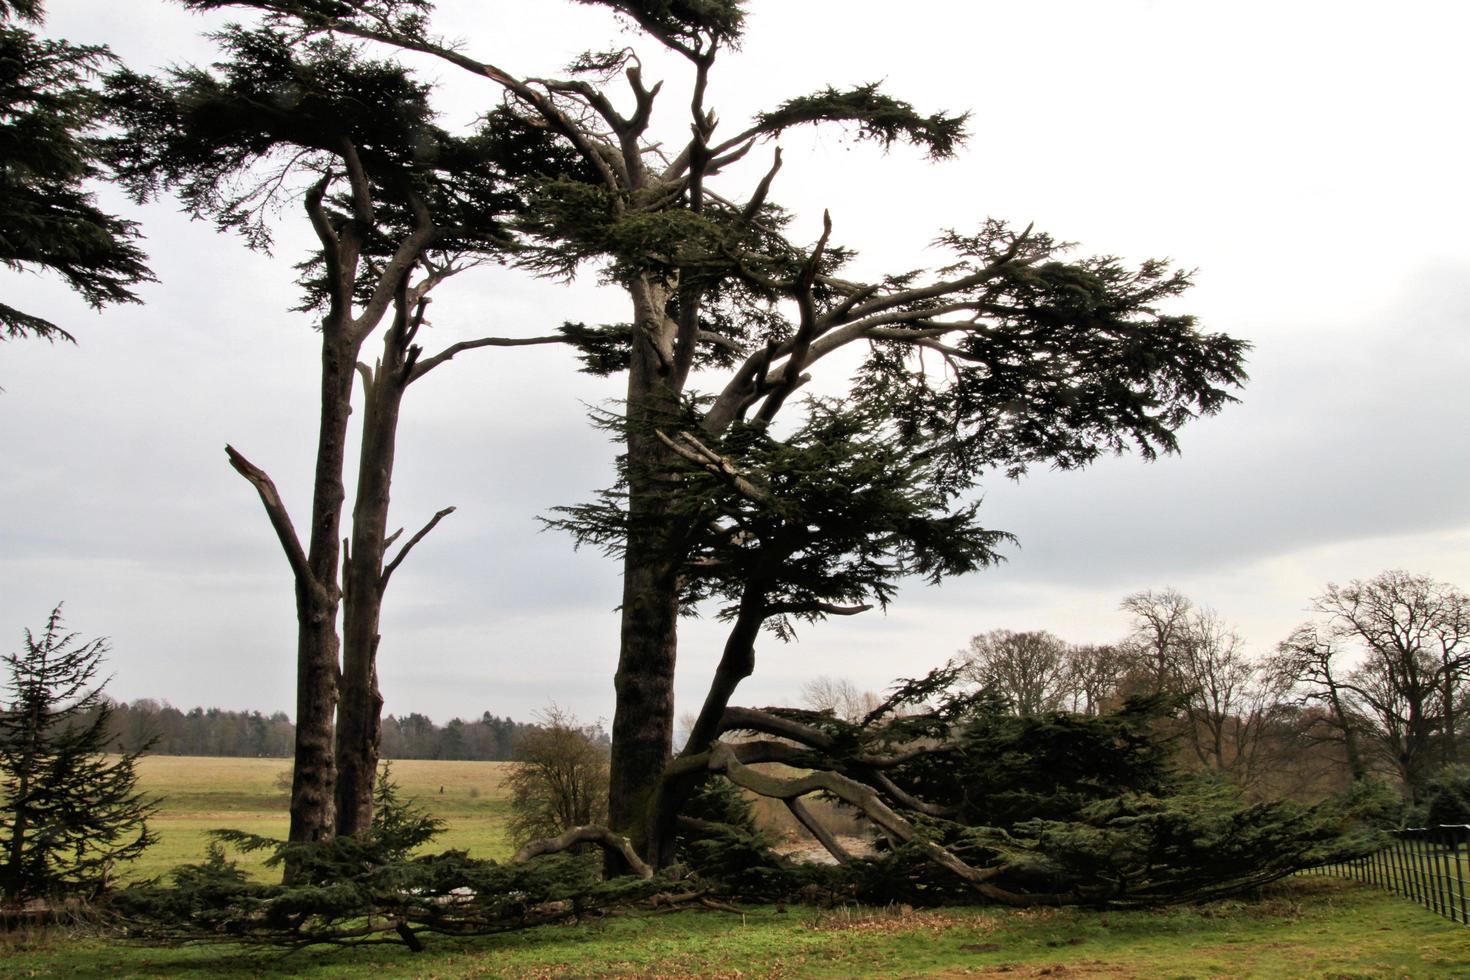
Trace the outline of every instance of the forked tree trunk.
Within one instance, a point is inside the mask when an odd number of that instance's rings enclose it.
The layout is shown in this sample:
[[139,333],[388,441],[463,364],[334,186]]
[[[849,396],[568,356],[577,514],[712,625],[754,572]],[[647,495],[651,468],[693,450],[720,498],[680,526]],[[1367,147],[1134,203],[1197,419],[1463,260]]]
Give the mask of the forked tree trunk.
[[375,777],[380,753],[382,697],[378,685],[376,666],[380,619],[385,588],[383,565],[399,412],[406,386],[402,381],[402,350],[391,339],[385,345],[385,355],[365,396],[361,451],[350,548],[344,563],[344,602],[343,657],[336,739],[336,833],[340,836],[361,836],[371,825]]
[[[765,616],[764,595],[759,583],[753,583],[742,598],[740,612],[729,634],[704,703],[690,732],[689,738],[680,754],[682,758],[690,758],[708,752],[720,732],[719,725],[739,684],[753,673],[755,662],[755,643]],[[703,771],[690,771],[664,776],[648,804],[651,839],[648,856],[649,862],[659,869],[673,864],[679,814],[705,775]]]
[[331,838],[334,828],[335,766],[333,756],[333,728],[336,705],[339,644],[336,620],[341,597],[338,572],[341,513],[345,497],[342,477],[355,364],[360,344],[349,340],[350,324],[328,322],[323,325],[320,420],[306,575],[296,574],[298,625],[298,688],[296,738],[289,837],[292,842],[310,842]]
[[380,640],[379,627],[385,591],[396,562],[449,511],[441,511],[427,527],[402,547],[399,558],[385,568],[384,557],[390,542],[387,531],[397,430],[403,398],[411,381],[418,349],[410,345],[423,314],[423,299],[411,320],[406,282],[395,300],[394,320],[384,337],[383,353],[374,371],[359,366],[364,381],[363,424],[351,542],[344,563],[344,645],[336,739],[337,792],[336,797],[336,833],[340,836],[363,836],[372,824],[376,773],[380,755],[382,698],[378,685],[376,658]]

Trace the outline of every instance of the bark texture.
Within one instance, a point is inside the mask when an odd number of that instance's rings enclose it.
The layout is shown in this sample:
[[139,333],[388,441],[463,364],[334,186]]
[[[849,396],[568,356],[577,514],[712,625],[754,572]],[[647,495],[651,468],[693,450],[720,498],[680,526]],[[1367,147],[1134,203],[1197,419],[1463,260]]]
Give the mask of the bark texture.
[[660,353],[667,336],[667,320],[650,299],[636,304],[637,323],[628,382],[628,434],[629,530],[623,560],[624,579],[618,664],[614,680],[616,700],[611,736],[609,817],[612,828],[629,837],[646,857],[654,841],[647,820],[648,800],[671,753],[675,711],[672,681],[677,660],[678,578],[682,556],[677,552],[674,529],[668,525],[668,487],[661,482],[668,450],[655,434],[674,417],[678,395],[670,385],[670,362]]

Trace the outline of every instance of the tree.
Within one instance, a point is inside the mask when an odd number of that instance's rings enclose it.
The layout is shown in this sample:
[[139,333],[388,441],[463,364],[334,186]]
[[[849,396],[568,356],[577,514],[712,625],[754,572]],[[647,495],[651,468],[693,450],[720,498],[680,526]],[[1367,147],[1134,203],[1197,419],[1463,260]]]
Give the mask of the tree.
[[509,836],[519,846],[540,838],[553,837],[579,827],[606,822],[608,771],[608,748],[595,738],[596,727],[579,725],[575,717],[554,705],[542,712],[538,724],[522,731],[516,742],[516,762],[508,781],[511,790]]
[[[136,243],[139,235],[137,224],[102,211],[84,185],[101,173],[96,135],[105,118],[104,102],[90,81],[113,58],[105,47],[72,45],[64,41],[42,39],[12,21],[40,25],[44,14],[40,0],[0,0],[0,264],[19,271],[37,267],[55,272],[92,307],[139,300],[131,287],[154,280]],[[0,302],[0,340],[32,335],[48,339],[74,340],[70,333],[50,321]]]
[[1255,783],[1270,768],[1266,756],[1272,738],[1281,732],[1286,692],[1275,668],[1250,657],[1239,634],[1213,609],[1199,607],[1176,589],[1135,593],[1124,599],[1121,607],[1133,615],[1132,633],[1124,645],[1132,676],[1123,680],[1125,690],[1164,694],[1178,705],[1180,730],[1196,764],[1231,777],[1242,787]]
[[[688,463],[739,485],[736,447],[786,414],[793,430],[811,431],[788,406],[805,404],[809,425],[828,425],[822,409],[790,398],[839,349],[867,348],[842,409],[890,420],[889,438],[929,467],[930,493],[952,496],[991,470],[1017,476],[1035,463],[1075,467],[1132,445],[1146,457],[1176,449],[1175,431],[1191,417],[1219,410],[1242,379],[1243,342],[1197,330],[1192,319],[1160,310],[1188,285],[1188,276],[1154,260],[1133,269],[1110,257],[1065,261],[1063,245],[1045,234],[992,221],[973,234],[948,231],[939,238],[955,261],[932,274],[908,270],[865,283],[840,276],[849,252],[833,242],[830,220],[809,245],[787,236],[791,218],[767,199],[782,160],[778,148],[766,175],[750,190],[717,190],[713,184],[729,166],[794,126],[831,122],[884,146],[908,141],[937,158],[952,156],[964,137],[963,116],[922,113],[871,85],[824,90],[780,103],[728,137],[716,138],[716,114],[705,102],[717,56],[740,43],[745,11],[736,0],[698,3],[586,0],[623,16],[649,41],[686,61],[693,82],[688,143],[665,152],[648,133],[660,86],[647,83],[632,51],[590,52],[573,62],[568,79],[522,78],[431,35],[423,0],[378,0],[351,8],[328,0],[258,0],[246,3],[301,31],[346,33],[439,58],[501,88],[512,111],[553,134],[581,159],[586,173],[550,183],[527,225],[545,245],[524,260],[543,273],[568,274],[593,261],[628,295],[631,323],[567,327],[592,372],[627,374],[620,433],[624,446],[622,562],[624,588],[612,742],[611,820],[648,852],[667,856],[666,835],[648,822],[649,802],[671,750],[678,618],[691,599],[684,586],[708,560],[707,509],[688,505]],[[793,611],[765,603],[757,584],[750,607],[733,613],[732,633],[702,716],[710,720],[685,749],[694,752],[751,661],[750,648],[768,612],[777,624]],[[822,598],[798,611],[813,619],[854,608]],[[619,73],[632,108],[626,114],[613,102]],[[199,8],[233,5],[225,0],[189,0]],[[800,504],[767,495],[767,509]]]
[[[1353,762],[1357,749],[1353,735],[1360,731],[1375,746],[1414,800],[1419,800],[1435,771],[1458,761],[1457,726],[1470,668],[1470,597],[1452,585],[1400,570],[1389,570],[1367,581],[1355,580],[1345,586],[1330,584],[1312,603],[1318,619],[1299,627],[1281,647],[1281,667],[1310,697],[1327,702],[1349,746],[1349,761],[1357,771],[1366,767]],[[1353,668],[1343,666],[1349,660],[1357,661]]]
[[1013,632],[1008,630],[995,630],[971,638],[968,647],[961,655],[969,679],[1005,699],[1017,715],[1034,715],[1058,710],[1066,699],[1071,681],[1067,646],[1061,639],[1046,631]]
[[0,869],[0,895],[8,906],[20,906],[33,899],[55,900],[69,896],[94,894],[107,886],[116,865],[136,857],[157,840],[146,824],[156,806],[136,791],[136,763],[142,749],[109,758],[106,754],[114,749],[108,727],[113,708],[102,692],[106,682],[98,677],[108,647],[104,638],[83,642],[77,633],[66,632],[58,604],[38,637],[26,629],[23,651],[5,656],[7,704],[0,716],[0,843],[5,853]]
[[824,675],[803,683],[800,689],[800,701],[803,706],[815,711],[832,713],[836,717],[855,723],[879,706],[881,699],[875,692],[860,690],[847,678],[834,678]]
[[1123,683],[1131,662],[1124,645],[1102,644],[1071,645],[1068,655],[1068,709],[1080,714],[1097,715],[1121,706],[1123,698]]
[[[1365,853],[1377,844],[1351,835],[1351,817],[1335,802],[1308,808],[1277,802],[1248,805],[1237,790],[1200,784],[1175,770],[1172,740],[1158,723],[1169,709],[1166,695],[1129,699],[1120,710],[1093,717],[1062,711],[1019,717],[986,690],[961,685],[964,668],[953,663],[920,679],[901,682],[878,709],[854,724],[825,713],[781,708],[729,708],[720,728],[746,733],[739,742],[714,741],[706,752],[679,757],[665,773],[665,784],[690,770],[716,773],[752,793],[797,804],[814,793],[844,801],[873,823],[884,855],[876,862],[856,862],[829,836],[814,832],[859,883],[861,899],[868,902],[985,900],[1017,905],[1083,903],[1126,905],[1189,900],[1241,891],[1347,853]],[[774,773],[760,763],[779,763],[788,768]]]
[[1285,692],[1278,677],[1267,666],[1247,657],[1240,635],[1211,609],[1193,611],[1185,623],[1179,645],[1181,656],[1175,665],[1177,688],[1182,692],[1184,716],[1189,727],[1190,743],[1199,762],[1207,768],[1232,776],[1244,787],[1262,778],[1268,762],[1265,750],[1281,718]]
[[1371,725],[1360,713],[1348,679],[1351,669],[1345,662],[1343,647],[1322,636],[1315,624],[1307,623],[1299,626],[1279,644],[1271,667],[1298,705],[1307,709],[1307,729],[1309,738],[1314,722],[1321,721],[1331,733],[1329,740],[1342,744],[1344,762],[1350,779],[1356,783],[1368,779],[1368,768],[1360,742],[1368,736]]
[[1177,666],[1185,656],[1183,648],[1194,608],[1192,602],[1182,594],[1171,588],[1159,592],[1145,591],[1125,597],[1120,607],[1133,617],[1132,631],[1128,642],[1139,673],[1140,692],[1155,693],[1175,690],[1173,683],[1178,675]]
[[[511,247],[503,216],[521,206],[506,169],[546,161],[545,138],[502,115],[491,115],[472,135],[454,136],[434,124],[427,89],[397,64],[367,59],[351,46],[322,37],[300,45],[281,31],[232,28],[218,35],[229,59],[208,69],[176,69],[166,81],[121,72],[110,81],[114,104],[128,131],[110,144],[114,166],[139,200],[172,187],[194,214],[211,217],[222,230],[240,230],[252,247],[267,248],[271,239],[263,217],[277,197],[297,188],[321,249],[300,266],[306,297],[301,309],[320,312],[321,360],[318,440],[308,539],[304,547],[271,478],[232,447],[225,447],[230,463],[257,491],[289,562],[295,583],[298,629],[298,694],[291,841],[365,833],[372,813],[374,776],[380,752],[382,699],[377,683],[378,624],[386,585],[411,549],[455,508],[442,509],[389,558],[388,510],[400,409],[407,387],[466,349],[558,342],[563,338],[484,338],[452,344],[430,357],[419,344],[430,293],[446,279]],[[362,379],[364,408],[351,539],[341,540],[345,455],[355,376]],[[383,350],[372,366],[359,361],[365,340],[383,326]]]

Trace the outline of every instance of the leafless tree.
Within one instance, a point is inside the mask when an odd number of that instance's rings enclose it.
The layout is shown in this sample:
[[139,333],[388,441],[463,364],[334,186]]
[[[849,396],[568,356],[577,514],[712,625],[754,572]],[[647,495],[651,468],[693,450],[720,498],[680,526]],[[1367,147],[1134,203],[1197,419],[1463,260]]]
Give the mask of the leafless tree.
[[573,715],[553,704],[539,715],[537,726],[523,733],[517,743],[518,760],[508,780],[511,791],[509,833],[514,843],[525,844],[539,838],[550,837],[606,821],[608,781],[608,748],[594,737],[595,728],[581,725]]
[[1202,766],[1232,775],[1244,786],[1261,778],[1267,744],[1284,703],[1282,685],[1265,665],[1247,656],[1240,635],[1212,610],[1200,609],[1191,614],[1184,623],[1178,658],[1174,665],[1176,686],[1182,691],[1185,716],[1189,723],[1192,749]]
[[1068,698],[1071,679],[1067,644],[1047,631],[1023,631],[995,630],[971,638],[968,646],[961,654],[967,675],[974,682],[1004,697],[1018,715],[1028,715],[1059,710]]
[[1328,705],[1349,746],[1349,763],[1357,773],[1365,768],[1351,739],[1359,726],[1382,753],[1411,794],[1417,796],[1434,771],[1459,759],[1456,730],[1470,669],[1470,596],[1449,584],[1399,570],[1389,570],[1367,581],[1355,580],[1343,587],[1332,583],[1312,602],[1317,619],[1300,627],[1280,646],[1280,662],[1305,695]]
[[1157,592],[1151,590],[1132,594],[1123,600],[1121,608],[1132,615],[1132,631],[1128,640],[1142,674],[1142,686],[1152,692],[1169,691],[1176,673],[1175,666],[1181,658],[1181,645],[1184,641],[1193,604],[1187,597],[1170,587]]
[[1071,645],[1067,652],[1066,708],[1073,712],[1090,715],[1098,715],[1117,706],[1121,701],[1122,688],[1131,663],[1127,650],[1120,644],[1084,645]]
[[800,690],[800,701],[804,706],[816,711],[829,712],[838,718],[851,722],[857,722],[877,708],[882,699],[874,692],[861,690],[849,680],[823,675],[803,683]]
[[1291,698],[1304,709],[1305,733],[1309,739],[1320,738],[1312,733],[1319,729],[1329,732],[1326,738],[1342,745],[1344,763],[1352,780],[1357,781],[1367,778],[1368,768],[1362,747],[1363,738],[1371,738],[1372,722],[1359,711],[1357,695],[1349,679],[1351,670],[1344,647],[1323,634],[1316,624],[1307,623],[1297,627],[1288,638],[1280,643],[1272,662],[1272,669]]

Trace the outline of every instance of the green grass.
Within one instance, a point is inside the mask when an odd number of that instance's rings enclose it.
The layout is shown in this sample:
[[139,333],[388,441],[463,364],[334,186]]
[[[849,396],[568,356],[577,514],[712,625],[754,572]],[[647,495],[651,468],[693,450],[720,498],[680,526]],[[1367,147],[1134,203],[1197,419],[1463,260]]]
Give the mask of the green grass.
[[[161,840],[123,874],[129,881],[153,877],[179,864],[202,860],[210,831],[227,827],[284,839],[288,828],[288,785],[290,760],[277,759],[152,756],[139,760],[139,789],[164,801],[158,816],[149,822]],[[433,845],[437,849],[465,849],[475,857],[504,858],[512,852],[504,833],[508,796],[503,784],[510,763],[403,760],[392,764],[393,777],[405,796],[447,822],[448,828]],[[261,855],[245,855],[240,864],[258,875],[267,875]]]
[[0,966],[5,976],[146,977],[264,976],[355,977],[734,977],[957,977],[966,975],[1208,978],[1213,977],[1453,977],[1470,975],[1470,932],[1400,899],[1331,878],[1298,878],[1267,890],[1260,899],[1154,911],[948,909],[939,911],[752,909],[742,914],[708,911],[609,917],[578,926],[557,926],[473,940],[432,939],[422,955],[385,947],[262,955],[221,947],[154,949],[70,937],[38,940],[12,950]]

